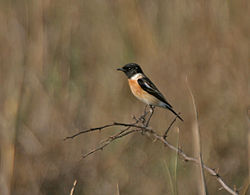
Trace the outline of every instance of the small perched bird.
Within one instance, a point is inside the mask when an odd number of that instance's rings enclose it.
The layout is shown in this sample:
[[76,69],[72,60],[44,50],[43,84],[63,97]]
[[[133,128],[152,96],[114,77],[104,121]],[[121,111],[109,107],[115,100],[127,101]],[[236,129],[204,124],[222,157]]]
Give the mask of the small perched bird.
[[122,67],[123,68],[119,68],[116,70],[124,72],[128,78],[128,82],[131,90],[135,97],[137,98],[148,105],[152,106],[156,106],[166,108],[170,110],[173,113],[182,121],[183,121],[179,114],[178,114],[174,111],[172,106],[167,102],[165,98],[162,94],[151,81],[143,72],[139,65],[135,63],[129,63]]

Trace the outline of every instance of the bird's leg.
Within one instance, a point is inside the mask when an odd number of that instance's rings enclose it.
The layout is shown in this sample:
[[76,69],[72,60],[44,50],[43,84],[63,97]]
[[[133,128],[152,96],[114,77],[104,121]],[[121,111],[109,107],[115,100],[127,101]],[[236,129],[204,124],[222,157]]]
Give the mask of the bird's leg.
[[150,105],[150,113],[151,113],[145,126],[148,127],[149,123],[154,112],[154,110],[155,106]]
[[143,122],[141,123],[145,125],[145,123],[146,119],[145,119],[147,115],[149,112],[148,110],[147,112],[147,104],[144,109],[144,113],[139,117],[137,121]]
[[148,105],[146,103],[144,110],[144,115],[148,114],[147,113],[147,107]]
[[147,110],[147,106],[149,105],[146,104],[144,109],[144,113],[141,117],[141,120],[144,125],[146,119],[145,119],[147,115],[149,112]]

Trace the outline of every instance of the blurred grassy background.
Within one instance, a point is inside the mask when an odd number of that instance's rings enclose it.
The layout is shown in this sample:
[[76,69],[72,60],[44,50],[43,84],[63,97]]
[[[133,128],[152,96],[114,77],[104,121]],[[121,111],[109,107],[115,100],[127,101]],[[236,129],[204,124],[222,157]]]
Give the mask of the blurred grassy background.
[[[245,1],[186,1],[182,0],[168,1],[161,0],[151,1],[114,1],[82,1],[78,0],[72,1],[62,0],[24,1],[2,0],[0,4],[0,84],[0,194],[68,194],[75,179],[79,180],[74,194],[116,194],[117,183],[121,194],[174,194],[171,185],[174,181],[175,154],[161,145],[138,135],[132,135],[112,144],[103,151],[78,162],[81,155],[99,144],[100,140],[120,129],[114,128],[106,132],[86,135],[64,142],[63,138],[76,132],[80,129],[99,126],[114,121],[130,122],[133,114],[138,115],[143,111],[144,105],[135,99],[130,93],[125,76],[115,69],[129,62],[135,62],[141,64],[145,72],[156,84],[176,110],[181,112],[185,122],[174,124],[180,128],[180,135],[173,129],[168,139],[174,145],[178,136],[180,144],[185,152],[193,156],[193,142],[192,127],[194,115],[185,80],[188,76],[197,104],[204,162],[210,167],[219,169],[221,175],[230,186],[241,187],[248,177],[247,116],[247,106],[249,106],[249,64],[250,55],[249,46],[249,20],[250,16],[249,3]],[[198,179],[195,166],[191,163],[186,163],[179,160],[177,172],[177,186],[178,194],[198,194]],[[162,133],[174,116],[165,110],[157,109],[151,124]],[[219,185],[214,178],[206,174],[209,194],[228,194],[224,191],[218,191]]]

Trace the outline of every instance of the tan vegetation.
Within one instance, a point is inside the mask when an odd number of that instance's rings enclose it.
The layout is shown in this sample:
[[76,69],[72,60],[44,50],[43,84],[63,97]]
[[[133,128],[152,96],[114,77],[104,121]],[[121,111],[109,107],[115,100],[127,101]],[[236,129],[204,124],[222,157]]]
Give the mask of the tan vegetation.
[[[176,153],[137,134],[133,134],[111,144],[102,151],[89,156],[79,162],[82,153],[86,153],[97,146],[99,142],[118,130],[114,127],[111,131],[83,135],[64,143],[63,138],[84,129],[101,126],[114,121],[130,121],[132,115],[138,116],[143,112],[144,104],[135,99],[130,92],[125,76],[115,70],[128,62],[137,62],[175,108],[184,117],[184,122],[176,121],[166,140],[175,145],[179,145],[188,155],[193,156],[195,150],[194,137],[192,129],[195,120],[192,102],[185,81],[187,76],[191,86],[199,115],[199,128],[203,162],[211,168],[215,168],[230,187],[236,186],[240,191],[247,191],[246,187],[249,182],[249,123],[249,62],[250,56],[249,43],[249,5],[247,1],[185,1],[181,0],[171,1],[122,1],[108,0],[78,1],[55,0],[31,1],[4,1],[0,2],[0,129],[0,194],[69,194],[75,179],[77,183],[74,189],[74,194],[180,194],[198,194],[200,189],[198,178],[199,170],[191,163],[186,163],[176,158]],[[174,118],[171,112],[157,108],[150,123],[161,135]],[[205,172],[206,183],[209,194],[229,194],[224,190],[217,190],[221,187],[214,178]]]

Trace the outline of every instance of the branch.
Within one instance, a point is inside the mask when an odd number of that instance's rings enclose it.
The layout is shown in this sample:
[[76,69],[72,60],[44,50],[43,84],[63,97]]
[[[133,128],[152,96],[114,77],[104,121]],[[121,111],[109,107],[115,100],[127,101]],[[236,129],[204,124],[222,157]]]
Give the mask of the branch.
[[119,135],[113,136],[112,136],[107,139],[98,147],[90,151],[82,156],[82,158],[85,158],[90,155],[98,151],[102,150],[112,142],[117,139],[121,138],[137,131],[133,130],[127,131],[127,130],[122,133],[117,134]]
[[[141,135],[149,137],[153,137],[156,141],[157,140],[169,148],[177,153],[179,157],[183,158],[186,162],[193,162],[198,165],[200,165],[200,160],[193,157],[191,157],[187,155],[179,148],[177,148],[171,144],[166,140],[166,132],[162,135],[158,134],[156,131],[151,128],[147,126],[149,120],[151,119],[152,115],[146,120],[145,118],[147,114],[146,115],[144,111],[144,114],[138,118],[138,119],[134,117],[135,122],[133,123],[129,123],[113,122],[112,124],[108,124],[100,127],[92,128],[81,131],[71,136],[65,137],[64,140],[72,139],[82,134],[93,132],[98,130],[100,131],[110,128],[108,127],[113,127],[117,126],[122,127],[126,127],[126,128],[102,141],[100,145],[82,156],[82,158],[85,158],[90,155],[93,154],[98,151],[102,150],[115,140],[122,138],[134,133],[141,133]],[[204,168],[210,175],[215,176],[217,180],[223,188],[231,194],[236,195],[238,195],[238,192],[237,192],[232,189],[223,181],[221,177],[214,169],[210,168],[204,164],[202,162]],[[168,129],[170,129],[174,122],[174,120],[170,125]]]
[[[166,130],[163,136],[164,139],[168,138],[167,137],[167,135],[172,126],[176,121],[177,120],[177,116],[175,116],[174,120],[171,122],[169,126]],[[178,114],[179,116],[179,113]]]
[[64,141],[68,139],[72,139],[82,134],[94,131],[101,130],[106,128],[115,126],[113,122],[112,124],[108,124],[100,127],[92,128],[85,130],[79,132],[71,136],[66,137],[65,136]]
[[[163,138],[163,136],[157,134],[156,132],[152,131],[149,133],[151,134],[158,140],[163,143],[168,147],[178,153],[179,156],[183,158],[187,163],[188,161],[196,163],[198,165],[200,164],[199,160],[195,158],[191,157],[190,157],[183,152],[180,148],[177,148],[169,143],[168,141]],[[229,193],[234,195],[238,195],[238,192],[236,192],[229,187],[222,179],[220,175],[213,169],[208,167],[204,164],[203,163],[203,167],[210,175],[215,176],[217,180],[225,190],[229,192]]]

